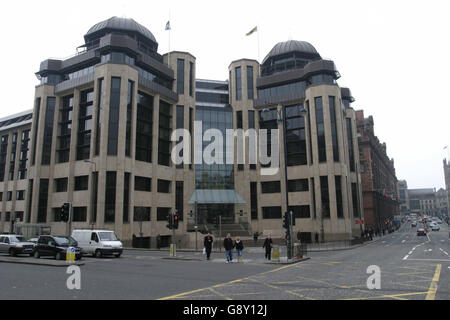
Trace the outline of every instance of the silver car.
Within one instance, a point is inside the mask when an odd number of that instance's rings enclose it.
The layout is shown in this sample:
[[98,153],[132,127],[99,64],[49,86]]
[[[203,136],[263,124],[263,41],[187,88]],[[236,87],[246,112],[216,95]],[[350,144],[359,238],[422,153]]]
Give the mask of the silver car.
[[7,253],[12,256],[16,256],[18,254],[25,254],[32,255],[34,246],[33,242],[26,242],[24,237],[20,235],[0,235],[0,253]]

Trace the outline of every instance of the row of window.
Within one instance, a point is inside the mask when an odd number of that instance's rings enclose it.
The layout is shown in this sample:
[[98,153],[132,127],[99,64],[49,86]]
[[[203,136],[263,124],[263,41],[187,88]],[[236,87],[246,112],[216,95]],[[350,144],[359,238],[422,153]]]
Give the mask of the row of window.
[[[250,99],[248,100],[254,99],[254,83],[253,66],[246,66],[247,86],[247,99]],[[236,96],[236,100],[242,100],[242,90],[243,92],[242,83],[242,68],[240,67],[236,67],[235,70],[235,83],[236,87],[235,92]]]
[[[25,200],[25,190],[17,190],[16,193],[16,200]],[[7,194],[7,201],[12,201],[13,197],[13,193],[12,191],[8,191]],[[3,192],[0,192],[0,201],[4,200],[3,199]]]
[[[20,148],[19,162],[18,175],[18,179],[21,180],[26,179],[28,163],[29,154],[29,150],[30,130],[22,130],[22,136]],[[3,135],[0,140],[0,181],[4,181],[7,160],[8,139],[10,135]],[[12,143],[10,156],[9,161],[9,165],[8,180],[14,180],[15,165],[17,148],[18,138],[18,132],[12,133]]]

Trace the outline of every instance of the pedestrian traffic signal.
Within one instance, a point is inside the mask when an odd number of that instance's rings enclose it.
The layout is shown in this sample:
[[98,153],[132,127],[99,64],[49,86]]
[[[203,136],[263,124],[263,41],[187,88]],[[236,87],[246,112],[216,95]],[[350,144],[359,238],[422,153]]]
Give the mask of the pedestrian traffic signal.
[[167,217],[168,225],[167,223],[167,228],[171,230],[172,228],[173,230],[173,215],[171,214],[170,213]]
[[173,216],[173,227],[174,229],[178,229],[179,220],[179,216],[177,214]]
[[60,220],[64,222],[68,222],[69,218],[70,203],[64,203],[61,208],[60,215]]

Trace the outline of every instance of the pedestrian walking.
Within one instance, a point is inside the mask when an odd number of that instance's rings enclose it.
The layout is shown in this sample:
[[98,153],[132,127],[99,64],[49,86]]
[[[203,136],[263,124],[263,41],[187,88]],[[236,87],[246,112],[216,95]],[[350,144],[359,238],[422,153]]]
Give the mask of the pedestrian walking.
[[255,248],[257,245],[258,238],[259,234],[260,233],[256,232],[253,234],[254,244]]
[[213,237],[212,237],[209,232],[206,237],[205,235],[204,242],[204,246],[206,253],[207,260],[210,260],[210,257],[212,249],[213,241]]
[[232,261],[232,252],[234,245],[233,246],[233,241],[231,238],[230,234],[228,233],[226,238],[224,240],[223,244],[225,249],[226,255],[227,263],[231,263]]
[[161,246],[161,237],[159,233],[156,238],[157,245],[157,249],[160,250]]
[[267,238],[265,240],[263,246],[264,249],[265,247],[265,259],[271,260],[271,252],[273,245],[273,244],[270,233]]
[[238,235],[234,243],[234,247],[236,248],[237,258],[238,262],[240,262],[242,257],[242,253],[244,248],[244,246]]

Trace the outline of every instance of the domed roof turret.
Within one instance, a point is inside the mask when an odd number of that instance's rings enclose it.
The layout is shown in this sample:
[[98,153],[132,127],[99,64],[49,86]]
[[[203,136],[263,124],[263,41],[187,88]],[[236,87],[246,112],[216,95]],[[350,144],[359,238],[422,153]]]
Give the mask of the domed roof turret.
[[153,34],[145,27],[138,23],[134,19],[129,18],[112,17],[104,21],[98,23],[91,27],[84,37],[87,42],[98,37],[105,33],[109,31],[119,31],[139,34],[144,37],[153,42],[157,43],[157,42]]
[[286,54],[293,52],[298,52],[310,56],[314,58],[320,58],[320,56],[316,49],[309,43],[304,41],[292,40],[288,40],[290,41],[281,42],[275,45],[269,53],[265,58],[262,63],[263,64],[271,58]]

